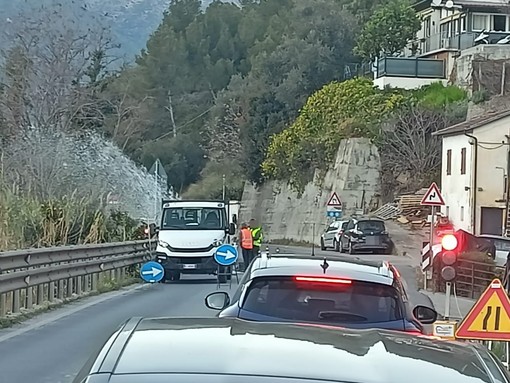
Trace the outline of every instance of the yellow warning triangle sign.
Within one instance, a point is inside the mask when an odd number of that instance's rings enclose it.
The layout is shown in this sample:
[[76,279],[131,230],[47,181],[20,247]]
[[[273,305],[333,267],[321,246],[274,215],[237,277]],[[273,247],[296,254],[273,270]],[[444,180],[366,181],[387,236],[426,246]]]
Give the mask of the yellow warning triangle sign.
[[459,326],[456,332],[456,338],[465,339],[488,340],[497,340],[506,341],[510,340],[510,300],[499,279],[494,279],[471,309]]

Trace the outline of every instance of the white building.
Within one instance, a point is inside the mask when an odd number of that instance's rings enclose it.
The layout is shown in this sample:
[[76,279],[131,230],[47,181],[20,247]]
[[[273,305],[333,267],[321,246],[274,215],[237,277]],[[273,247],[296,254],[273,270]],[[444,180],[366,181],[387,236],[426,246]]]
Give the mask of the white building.
[[449,80],[457,80],[455,64],[460,56],[467,56],[471,62],[470,53],[477,54],[476,50],[471,49],[475,46],[475,39],[484,30],[488,36],[486,45],[499,47],[497,56],[504,58],[510,57],[510,45],[497,44],[498,41],[510,34],[510,4],[508,0],[458,0],[438,2],[436,7],[432,0],[416,0],[413,6],[421,20],[421,28],[416,37],[402,53],[400,57],[381,58],[375,65],[374,84],[382,88],[386,86],[413,89],[439,81],[446,85]]
[[504,235],[507,227],[508,195],[508,175],[510,171],[510,164],[509,160],[510,152],[510,111],[495,113],[489,113],[462,123],[441,130],[433,134],[442,138],[442,154],[441,189],[446,205],[442,209],[442,213],[448,216],[456,229],[461,229],[478,235],[483,234]]

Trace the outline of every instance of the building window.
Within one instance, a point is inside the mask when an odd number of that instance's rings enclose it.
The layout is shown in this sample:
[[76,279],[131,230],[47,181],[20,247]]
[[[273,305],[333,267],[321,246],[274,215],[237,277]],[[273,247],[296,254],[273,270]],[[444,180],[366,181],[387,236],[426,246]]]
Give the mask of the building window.
[[452,152],[451,149],[449,149],[447,150],[446,167],[446,173],[447,175],[451,175],[451,156]]
[[472,23],[472,30],[475,31],[489,30],[490,29],[489,20],[489,15],[479,14],[473,14]]
[[464,221],[464,206],[461,206],[460,211],[460,220],[463,221]]
[[508,30],[507,25],[507,16],[505,15],[492,15],[492,30],[498,32],[505,32]]
[[462,148],[461,151],[461,174],[466,174],[466,148]]
[[431,35],[431,16],[429,16],[424,19],[424,37],[430,37]]

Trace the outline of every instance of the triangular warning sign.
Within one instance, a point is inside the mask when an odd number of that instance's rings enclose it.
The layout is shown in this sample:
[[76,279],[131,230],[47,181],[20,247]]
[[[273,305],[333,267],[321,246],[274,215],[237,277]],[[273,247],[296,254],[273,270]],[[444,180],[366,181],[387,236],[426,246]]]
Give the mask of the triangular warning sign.
[[457,338],[465,339],[486,340],[493,340],[510,341],[510,300],[499,279],[494,279],[471,309],[459,326],[455,334]]
[[336,192],[333,192],[327,204],[327,206],[332,207],[341,207],[342,205],[342,203],[339,197]]
[[438,206],[442,206],[445,205],[445,202],[438,187],[436,183],[432,183],[422,199],[421,204],[422,205]]

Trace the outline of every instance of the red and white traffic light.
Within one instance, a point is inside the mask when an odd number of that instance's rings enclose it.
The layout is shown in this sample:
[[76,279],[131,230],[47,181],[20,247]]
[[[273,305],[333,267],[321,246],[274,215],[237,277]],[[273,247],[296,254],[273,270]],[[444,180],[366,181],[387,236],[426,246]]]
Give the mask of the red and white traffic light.
[[460,250],[460,246],[458,238],[455,234],[447,234],[442,237],[441,244],[442,248],[441,255],[441,264],[442,262],[441,277],[447,282],[451,282],[456,278],[457,274],[456,265],[458,258]]

